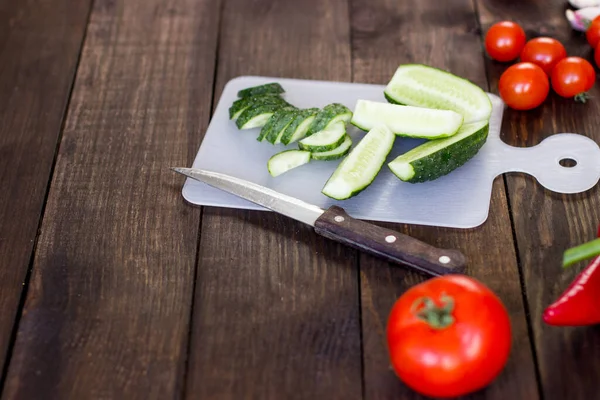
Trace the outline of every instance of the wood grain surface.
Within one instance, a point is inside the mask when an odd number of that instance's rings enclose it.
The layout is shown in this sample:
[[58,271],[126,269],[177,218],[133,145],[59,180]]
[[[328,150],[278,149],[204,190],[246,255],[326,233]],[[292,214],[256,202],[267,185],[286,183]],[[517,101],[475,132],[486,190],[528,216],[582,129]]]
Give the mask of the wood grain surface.
[[[356,257],[354,251],[319,236],[309,227],[274,213],[206,208],[203,214],[188,382],[187,398],[231,399],[235,398],[278,399],[361,399],[361,349]],[[345,0],[270,1],[227,0],[224,5],[221,28],[215,102],[227,80],[240,75],[258,75],[345,81],[351,81],[348,11]]]
[[9,348],[15,320],[18,316],[20,300],[34,248],[64,114],[68,102],[89,13],[90,1],[86,0],[74,3],[66,0],[23,1],[0,1],[0,189],[0,281],[0,359],[3,364]]
[[189,207],[180,199],[181,178],[169,170],[169,166],[189,164],[209,119],[219,5],[212,1],[182,0],[145,0],[129,1],[95,0],[52,183],[32,272],[31,282],[4,391],[4,399],[164,399],[180,397],[183,387],[200,211]]
[[[597,386],[592,383],[600,375],[600,331],[598,327],[582,328],[559,328],[546,326],[541,319],[545,308],[557,299],[587,263],[583,262],[566,270],[561,267],[562,255],[565,249],[594,238],[600,218],[600,190],[598,186],[585,193],[574,195],[562,195],[548,192],[530,176],[523,174],[509,174],[507,178],[510,202],[513,215],[520,262],[523,272],[543,390],[545,399],[598,399]],[[561,98],[552,92],[541,108],[524,113],[507,110],[503,123],[503,138],[507,143],[517,146],[533,146],[555,133],[568,132],[579,133],[600,142],[600,102],[600,87],[597,82],[590,92],[592,99],[585,104],[578,104],[571,100]],[[584,35],[571,29],[565,17],[565,2],[555,0],[543,2],[524,2],[521,13],[515,14],[511,2],[489,1],[477,1],[484,31],[493,23],[506,18],[517,21],[525,29],[528,39],[539,36],[548,36],[558,39],[565,45],[568,55],[583,57],[593,62],[593,54]],[[496,90],[498,79],[508,65],[487,59],[491,87]]]
[[[467,0],[447,1],[442,8],[439,1],[429,0],[414,2],[351,0],[353,81],[383,84],[387,83],[400,63],[421,63],[445,69],[470,80],[487,89],[486,77],[476,14],[472,2]],[[391,227],[439,247],[460,249],[467,258],[467,273],[479,279],[498,294],[510,313],[513,332],[512,352],[507,367],[492,385],[470,397],[492,399],[536,399],[538,395],[536,379],[523,303],[504,185],[499,177],[494,183],[489,218],[482,226],[468,230],[459,230],[386,224]],[[361,297],[363,329],[365,399],[391,398],[414,399],[421,398],[397,380],[390,368],[385,340],[385,328],[388,315],[395,300],[410,287],[423,281],[426,277],[390,265],[371,256],[361,255]]]

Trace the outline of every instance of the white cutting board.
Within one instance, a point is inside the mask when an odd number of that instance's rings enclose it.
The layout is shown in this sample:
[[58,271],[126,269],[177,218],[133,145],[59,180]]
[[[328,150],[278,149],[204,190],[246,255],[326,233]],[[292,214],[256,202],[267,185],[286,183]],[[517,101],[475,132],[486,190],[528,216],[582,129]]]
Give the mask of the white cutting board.
[[[229,120],[228,109],[237,98],[237,90],[270,82],[279,82],[285,90],[285,100],[298,107],[322,107],[330,103],[339,102],[354,110],[357,99],[364,99],[386,102],[383,93],[384,86],[378,85],[306,80],[243,76],[229,81],[225,87],[192,167],[228,174],[253,182],[324,208],[335,204],[341,206],[352,216],[359,219],[461,228],[471,228],[482,224],[488,217],[493,181],[497,175],[511,171],[525,172],[534,175],[540,184],[552,191],[563,193],[578,193],[592,188],[600,178],[600,148],[594,141],[581,135],[564,133],[552,135],[537,146],[529,148],[516,148],[505,144],[499,139],[504,104],[498,96],[489,94],[493,104],[493,109],[488,140],[477,155],[466,164],[446,176],[430,182],[414,184],[402,182],[392,174],[386,163],[424,141],[398,137],[386,162],[373,183],[356,197],[343,201],[332,200],[321,193],[321,189],[340,161],[314,161],[274,178],[267,171],[266,163],[271,156],[285,149],[297,148],[297,144],[274,145],[256,140],[260,129],[238,130],[234,122]],[[245,200],[188,178],[181,193],[188,202],[198,205],[260,210],[265,209]],[[348,132],[356,144],[365,133],[348,124]],[[558,162],[565,158],[577,160],[576,167],[563,167]]]

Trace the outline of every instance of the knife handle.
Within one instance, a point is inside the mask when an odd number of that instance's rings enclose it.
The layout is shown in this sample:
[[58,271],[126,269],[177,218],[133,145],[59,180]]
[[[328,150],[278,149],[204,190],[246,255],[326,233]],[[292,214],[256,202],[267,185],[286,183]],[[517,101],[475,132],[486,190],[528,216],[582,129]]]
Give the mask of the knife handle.
[[350,217],[341,207],[332,206],[321,215],[315,222],[315,230],[318,234],[349,246],[397,263],[404,264],[431,275],[436,276],[454,273],[463,273],[466,263],[464,255],[457,250],[448,250],[437,248],[410,236]]

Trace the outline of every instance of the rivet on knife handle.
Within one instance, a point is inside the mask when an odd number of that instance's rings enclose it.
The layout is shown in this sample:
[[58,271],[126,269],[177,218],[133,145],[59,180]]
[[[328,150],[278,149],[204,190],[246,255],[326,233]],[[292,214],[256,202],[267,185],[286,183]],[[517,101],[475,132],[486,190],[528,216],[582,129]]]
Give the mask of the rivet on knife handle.
[[431,275],[436,276],[454,273],[460,273],[464,271],[466,262],[463,254],[456,250],[450,250],[440,249],[412,237],[363,221],[352,218],[341,208],[337,206],[332,206],[315,221],[315,231],[320,235],[394,262],[407,265]]

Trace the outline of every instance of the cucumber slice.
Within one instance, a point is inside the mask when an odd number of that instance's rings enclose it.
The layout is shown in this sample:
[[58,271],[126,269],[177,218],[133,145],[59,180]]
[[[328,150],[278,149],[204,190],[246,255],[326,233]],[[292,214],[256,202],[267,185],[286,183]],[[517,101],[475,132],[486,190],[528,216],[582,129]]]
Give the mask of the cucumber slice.
[[238,97],[246,97],[267,94],[277,94],[284,93],[284,89],[282,87],[279,83],[270,83],[261,85],[248,88],[238,91]]
[[288,104],[281,96],[277,95],[272,95],[269,94],[265,95],[247,97],[234,101],[232,105],[229,109],[229,116],[231,120],[237,119],[242,112],[250,107],[259,105],[268,104]]
[[316,160],[320,160],[327,161],[336,160],[343,157],[348,154],[351,148],[352,144],[352,140],[350,136],[346,134],[344,140],[341,145],[334,149],[329,151],[319,152],[311,152],[311,158]]
[[286,129],[282,135],[280,139],[281,143],[287,145],[301,139],[305,137],[308,130],[310,126],[313,122],[318,114],[320,110],[316,108],[307,109],[301,110],[291,123]]
[[257,138],[258,141],[262,141],[266,139],[276,127],[283,116],[287,114],[290,111],[297,109],[294,107],[283,107],[275,112],[273,115],[261,129],[259,136]]
[[297,108],[289,109],[288,107],[287,111],[284,111],[279,119],[272,129],[269,134],[265,139],[272,144],[279,144],[281,136],[282,136],[286,129],[294,119],[298,112]]
[[239,129],[249,129],[263,127],[278,109],[284,108],[282,104],[266,104],[247,108],[247,109],[242,112],[236,121],[236,124]]
[[270,174],[275,177],[284,173],[292,169],[305,164],[309,162],[311,156],[310,152],[301,150],[286,150],[276,154],[268,160],[267,167]]
[[352,117],[352,111],[342,104],[336,103],[331,103],[333,104],[326,105],[318,114],[310,126],[305,136],[309,136],[325,129],[329,126],[339,121],[349,122]]
[[478,121],[489,120],[492,110],[492,105],[488,96],[480,87],[465,79],[439,69],[419,64],[408,64],[399,66],[385,89],[384,93],[388,101],[399,104],[428,108],[452,110],[464,116],[464,124]]
[[339,121],[325,129],[314,134],[299,141],[299,145],[300,149],[315,152],[323,152],[332,150],[338,147],[344,141],[346,134],[345,124],[343,121]]
[[387,156],[391,150],[396,136],[386,125],[382,124],[370,130],[338,166],[323,188],[322,193],[329,197],[338,200],[343,200],[355,196],[371,184],[380,170]]
[[399,156],[387,165],[400,180],[414,183],[431,181],[449,173],[461,166],[474,157],[487,140],[489,124],[486,120],[463,125],[457,134],[449,138],[436,140],[427,142]]
[[440,110],[398,105],[381,102],[377,102],[366,100],[358,100],[351,123],[364,131],[368,131],[377,125],[381,123],[385,124],[395,135],[417,138],[434,139],[452,136],[458,131],[463,122],[463,115],[449,110]]

